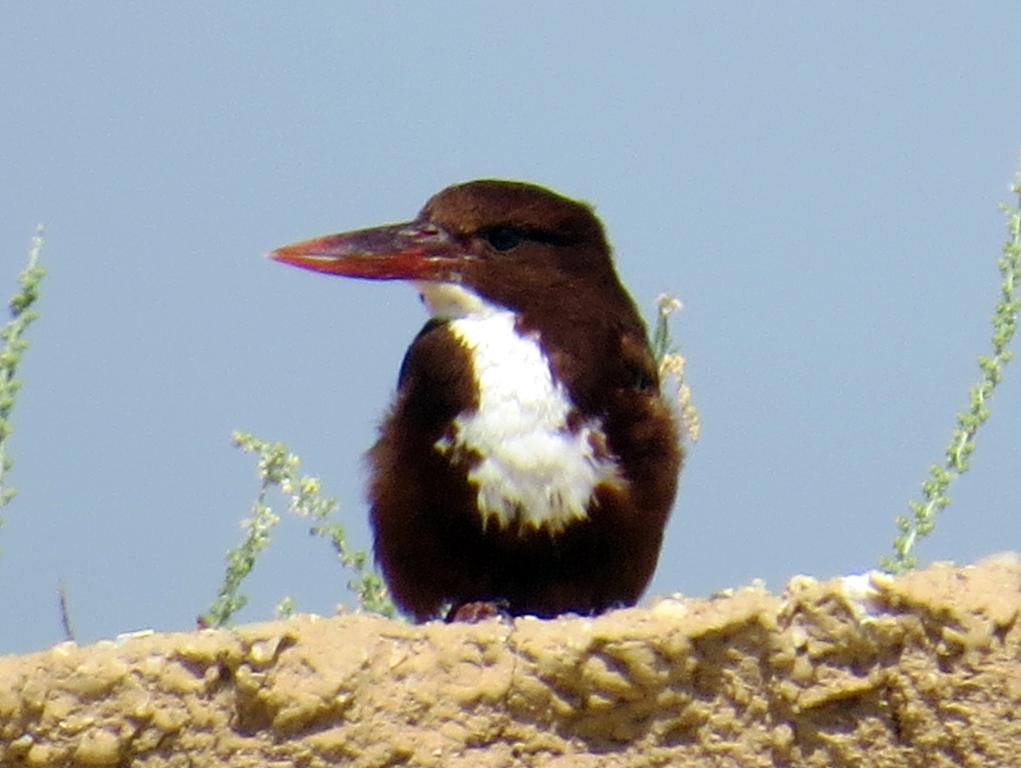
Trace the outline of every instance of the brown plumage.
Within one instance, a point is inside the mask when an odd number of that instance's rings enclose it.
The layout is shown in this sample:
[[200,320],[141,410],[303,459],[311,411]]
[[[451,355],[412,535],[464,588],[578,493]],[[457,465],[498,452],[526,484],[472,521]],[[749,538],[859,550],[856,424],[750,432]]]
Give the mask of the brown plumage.
[[432,198],[413,222],[315,239],[276,250],[272,257],[307,269],[370,279],[414,280],[433,314],[409,348],[401,369],[396,399],[369,454],[372,476],[369,493],[376,556],[397,605],[421,621],[451,609],[450,615],[473,615],[473,604],[495,604],[512,615],[552,616],[566,612],[589,614],[636,602],[654,572],[682,457],[671,412],[659,396],[659,379],[641,319],[614,271],[602,226],[589,207],[531,184],[486,180],[451,186]]

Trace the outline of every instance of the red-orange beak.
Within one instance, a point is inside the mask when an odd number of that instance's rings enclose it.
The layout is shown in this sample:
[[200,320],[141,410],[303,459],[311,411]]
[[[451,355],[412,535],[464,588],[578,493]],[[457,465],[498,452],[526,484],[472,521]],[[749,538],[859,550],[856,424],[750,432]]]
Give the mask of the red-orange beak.
[[268,257],[280,262],[314,271],[366,279],[391,280],[459,281],[464,264],[471,258],[446,231],[427,221],[415,221],[337,234],[283,246],[271,252]]

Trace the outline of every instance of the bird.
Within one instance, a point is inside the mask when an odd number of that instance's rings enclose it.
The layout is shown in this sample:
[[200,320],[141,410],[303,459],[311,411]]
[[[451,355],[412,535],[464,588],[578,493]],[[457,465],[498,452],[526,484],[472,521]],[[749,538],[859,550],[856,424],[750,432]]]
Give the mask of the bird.
[[637,603],[655,571],[683,457],[675,413],[660,392],[660,377],[641,316],[615,271],[604,227],[591,206],[530,182],[483,179],[451,185],[431,197],[412,221],[313,238],[278,248],[268,255],[278,262],[317,272],[370,280],[400,280],[412,283],[430,315],[404,355],[392,404],[367,455],[370,476],[368,494],[375,557],[395,604],[414,620],[478,621],[494,615],[551,618],[565,614],[595,615]]

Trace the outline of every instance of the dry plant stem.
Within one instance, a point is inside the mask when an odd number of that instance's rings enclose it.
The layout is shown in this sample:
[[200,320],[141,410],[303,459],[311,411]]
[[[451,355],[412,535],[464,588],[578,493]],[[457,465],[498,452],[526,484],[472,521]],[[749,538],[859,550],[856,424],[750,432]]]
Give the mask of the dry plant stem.
[[10,418],[20,384],[17,374],[22,355],[28,345],[24,337],[25,331],[39,314],[32,308],[38,297],[38,287],[46,270],[38,264],[44,242],[43,229],[40,224],[31,242],[27,267],[19,274],[18,281],[21,289],[12,298],[9,304],[11,319],[0,331],[1,344],[0,351],[0,507],[9,502],[17,492],[7,484],[7,474],[13,463],[7,449],[7,440],[13,431]]
[[998,264],[1002,279],[999,299],[993,316],[992,355],[977,358],[982,378],[971,388],[969,408],[957,414],[957,427],[946,450],[944,464],[931,466],[929,478],[922,484],[922,500],[909,501],[911,516],[898,516],[896,523],[900,531],[893,543],[894,556],[882,558],[882,568],[892,572],[902,572],[915,567],[918,561],[913,552],[918,541],[934,530],[936,513],[945,508],[950,500],[947,491],[951,482],[969,469],[976,432],[989,416],[988,401],[1002,378],[1004,367],[1013,355],[1008,346],[1015,333],[1021,301],[1016,292],[1021,278],[1021,170],[1016,174],[1012,189],[1016,199],[1013,207],[1001,206],[1006,216],[1008,233]]
[[66,641],[76,642],[76,637],[70,615],[69,600],[65,583],[61,580],[58,584],[58,605],[60,616],[61,624],[65,639]]

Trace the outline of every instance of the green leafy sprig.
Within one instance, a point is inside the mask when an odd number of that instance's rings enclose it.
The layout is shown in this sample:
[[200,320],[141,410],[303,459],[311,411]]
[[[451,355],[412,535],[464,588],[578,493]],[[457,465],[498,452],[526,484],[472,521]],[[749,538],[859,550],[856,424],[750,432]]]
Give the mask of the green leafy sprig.
[[899,531],[893,543],[894,556],[882,558],[881,566],[888,571],[897,573],[912,569],[918,564],[914,549],[918,541],[934,531],[936,514],[950,503],[948,492],[951,482],[970,468],[970,458],[975,448],[975,437],[980,427],[989,417],[988,401],[1002,378],[1004,368],[1013,355],[1008,347],[1015,333],[1021,302],[1017,292],[1021,276],[1021,170],[1016,175],[1011,189],[1016,199],[1013,206],[1001,205],[1007,221],[1007,237],[997,264],[1002,278],[999,297],[992,319],[992,354],[979,356],[980,381],[970,388],[968,409],[957,414],[957,425],[945,453],[943,465],[933,464],[921,488],[922,499],[909,501],[910,516],[900,516],[895,520]]
[[[335,498],[322,496],[318,478],[300,475],[300,459],[279,442],[268,442],[247,433],[235,432],[232,438],[235,445],[245,452],[258,454],[260,489],[252,508],[251,516],[241,523],[246,534],[240,545],[228,552],[226,573],[216,599],[199,621],[202,626],[225,626],[247,603],[247,597],[240,593],[240,586],[254,566],[258,556],[269,544],[271,530],[281,521],[268,504],[269,495],[275,488],[289,498],[289,512],[311,520],[310,534],[330,541],[341,564],[355,573],[348,586],[364,610],[392,617],[396,610],[380,577],[369,566],[367,552],[349,548],[343,527],[330,519],[338,506]],[[286,596],[278,603],[277,612],[288,616],[294,611],[293,600]]]
[[10,419],[21,383],[17,375],[22,356],[28,345],[24,336],[28,327],[39,315],[33,307],[38,297],[39,285],[47,270],[38,264],[44,243],[43,228],[39,226],[31,241],[27,267],[18,275],[19,290],[9,302],[11,318],[0,331],[0,428],[0,507],[6,505],[16,494],[16,490],[8,484],[7,475],[13,463],[7,448],[7,440],[14,430]]

